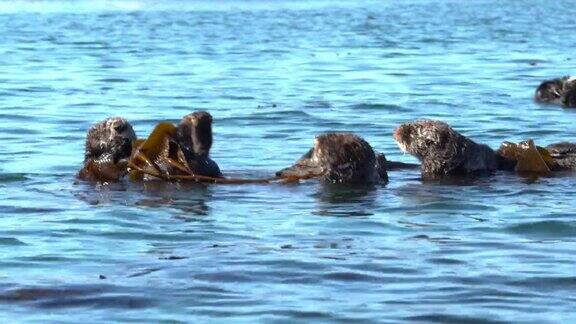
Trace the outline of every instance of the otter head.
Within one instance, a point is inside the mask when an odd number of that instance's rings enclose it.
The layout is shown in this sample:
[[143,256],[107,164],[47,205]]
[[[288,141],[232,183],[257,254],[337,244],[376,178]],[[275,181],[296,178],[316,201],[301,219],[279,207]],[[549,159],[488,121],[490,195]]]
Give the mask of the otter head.
[[[365,140],[360,137],[350,133],[327,133],[316,137],[314,147],[297,161],[293,166],[286,168],[276,173],[277,177],[297,179],[318,178],[326,182],[339,183],[370,183],[387,180],[387,175],[385,170],[385,166],[378,167],[376,156],[372,148]],[[385,162],[385,158],[382,155],[379,159]]]
[[132,149],[132,143],[136,140],[136,136],[132,126],[126,119],[119,117],[110,117],[94,125],[89,129],[86,140],[85,149],[85,161],[96,159],[104,155],[108,155],[112,157],[114,163],[130,157]]
[[465,142],[466,138],[453,129],[447,124],[443,122],[434,120],[421,120],[416,122],[401,124],[394,132],[393,136],[401,150],[414,156],[423,161],[431,157],[442,156],[445,158],[454,158],[461,153],[463,143]]
[[182,147],[188,149],[193,152],[195,156],[202,157],[208,157],[212,144],[213,139],[212,134],[212,117],[207,111],[198,111],[184,116],[178,126],[177,135],[178,140]]
[[564,96],[565,92],[571,88],[574,84],[573,79],[569,76],[563,76],[565,77],[548,80],[541,83],[536,90],[535,95],[535,100],[541,102],[561,104],[564,100]]
[[[475,152],[469,152],[469,147],[478,145],[459,133],[443,122],[434,120],[421,120],[416,122],[402,124],[395,130],[393,135],[398,145],[403,151],[416,157],[422,162],[421,169],[423,175],[427,177],[471,172],[484,167],[484,164],[470,165],[469,161],[471,156]],[[481,150],[488,154],[491,150],[482,147]]]

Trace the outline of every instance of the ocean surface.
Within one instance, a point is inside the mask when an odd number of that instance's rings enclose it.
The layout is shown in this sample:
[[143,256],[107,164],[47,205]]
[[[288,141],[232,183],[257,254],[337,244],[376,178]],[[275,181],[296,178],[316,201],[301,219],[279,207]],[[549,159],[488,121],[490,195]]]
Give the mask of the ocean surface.
[[576,7],[572,1],[501,0],[443,1],[189,1],[126,1],[1,1],[0,13],[0,322],[294,322],[324,322],[567,323],[576,321],[576,172],[533,180],[506,173],[461,183],[422,182],[418,170],[391,171],[389,185],[372,187],[329,186],[310,181],[294,184],[206,185],[151,183],[92,184],[76,181],[75,174],[82,165],[85,134],[92,123],[117,114],[131,120],[139,137],[145,137],[158,121],[176,121],[193,110],[206,109],[213,115],[215,139],[211,155],[227,176],[266,177],[296,160],[312,146],[315,135],[330,130],[354,131],[393,161],[418,162],[398,149],[392,137],[393,129],[402,122],[423,118],[441,119],[476,141],[497,148],[501,142],[533,138],[540,146],[563,140],[576,142],[576,110],[534,103],[534,90],[542,80],[576,72]]

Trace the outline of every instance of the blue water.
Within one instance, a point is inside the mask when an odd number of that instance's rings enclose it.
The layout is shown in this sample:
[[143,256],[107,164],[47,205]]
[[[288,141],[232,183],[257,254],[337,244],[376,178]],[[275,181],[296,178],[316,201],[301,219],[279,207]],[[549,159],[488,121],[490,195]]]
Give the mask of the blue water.
[[312,146],[314,135],[327,130],[353,130],[394,161],[417,162],[399,151],[391,135],[397,124],[419,118],[443,119],[474,140],[497,147],[500,142],[534,138],[537,144],[576,139],[576,110],[536,104],[532,99],[534,89],[543,79],[575,73],[576,7],[571,1],[510,0],[333,2],[329,1],[163,2],[129,1],[16,1],[0,3],[0,320],[37,322],[186,321],[321,321],[446,322],[576,322],[576,173],[566,173],[551,178],[527,179],[503,172],[471,183],[425,183],[416,170],[391,172],[388,186],[371,188],[324,186],[312,181],[294,185],[231,185],[119,184],[103,187],[75,181],[74,174],[81,167],[85,134],[90,124],[116,114],[131,120],[139,136],[145,137],[159,120],[176,121],[193,110],[206,109],[214,116],[215,139],[212,156],[228,176],[266,177],[287,166]]

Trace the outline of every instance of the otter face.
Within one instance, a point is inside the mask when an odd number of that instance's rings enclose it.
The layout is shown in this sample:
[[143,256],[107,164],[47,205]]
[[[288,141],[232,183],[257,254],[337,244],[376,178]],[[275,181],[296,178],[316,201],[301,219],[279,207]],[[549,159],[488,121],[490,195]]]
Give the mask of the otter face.
[[576,154],[576,143],[566,142],[559,142],[557,143],[551,144],[545,147],[553,156],[560,156],[570,154]]
[[446,156],[458,153],[458,143],[464,138],[447,124],[443,122],[432,120],[422,120],[411,123],[406,123],[399,126],[394,132],[393,136],[401,150],[415,156],[422,161],[429,157],[436,155],[441,155]]
[[543,102],[547,102],[552,103],[557,102],[562,99],[563,91],[563,83],[561,79],[553,79],[555,80],[550,80],[542,82],[537,89],[535,95],[535,100]]
[[574,100],[574,94],[570,95],[570,98],[566,95],[572,90],[576,88],[576,80],[569,76],[564,76],[564,77],[548,80],[541,83],[536,90],[535,95],[535,100],[542,102],[558,104],[564,104],[565,106],[572,107]]
[[370,145],[363,139],[351,133],[327,133],[317,137],[313,148],[303,156],[292,166],[276,173],[277,177],[287,178],[304,179],[317,177],[326,182],[341,183],[364,183],[377,182],[381,180],[386,180],[381,175],[386,174],[385,169],[381,170],[376,170],[376,157],[374,152]]
[[208,157],[211,147],[213,139],[212,134],[212,117],[207,111],[198,111],[184,116],[178,126],[178,137],[182,146],[192,150],[195,155],[201,157]]
[[110,155],[115,163],[122,159],[129,158],[131,154],[133,142],[137,139],[132,126],[126,119],[119,117],[110,117],[92,126],[89,130],[87,136],[85,148],[85,161],[92,159],[96,159],[106,154]]

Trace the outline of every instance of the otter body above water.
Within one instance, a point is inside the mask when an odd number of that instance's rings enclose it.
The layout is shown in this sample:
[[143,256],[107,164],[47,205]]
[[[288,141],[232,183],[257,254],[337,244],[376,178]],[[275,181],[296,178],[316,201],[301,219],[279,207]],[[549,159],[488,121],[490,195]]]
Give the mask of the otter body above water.
[[183,117],[177,128],[175,140],[179,145],[189,166],[193,173],[206,176],[215,177],[223,177],[218,165],[208,156],[213,142],[212,127],[212,117],[207,111],[197,111]]
[[255,179],[234,179],[224,178],[218,166],[209,156],[212,143],[212,116],[203,110],[184,116],[177,126],[168,122],[159,123],[146,140],[138,140],[130,123],[121,117],[112,117],[93,125],[89,130],[86,139],[84,165],[77,175],[80,179],[104,182],[119,180],[129,173],[131,180],[154,180],[226,183],[264,183],[314,178],[331,183],[363,184],[388,182],[387,170],[420,167],[423,179],[435,179],[451,176],[482,175],[497,170],[515,171],[521,173],[547,174],[553,171],[576,170],[576,144],[567,142],[556,143],[545,147],[536,146],[533,140],[516,143],[504,142],[496,152],[486,145],[477,143],[459,133],[444,122],[433,120],[421,120],[400,125],[394,132],[394,138],[402,150],[417,157],[422,163],[418,165],[388,161],[383,154],[376,154],[368,142],[355,134],[342,132],[330,132],[317,136],[313,147],[291,166],[276,173],[277,178]]
[[341,133],[331,132],[317,136],[314,143],[314,147],[311,149],[291,166],[277,172],[276,175],[281,178],[294,179],[300,179],[317,178],[324,182],[333,183],[366,184],[369,183],[386,183],[388,180],[386,169],[386,160],[383,154],[375,154],[370,144],[360,137],[351,133]]
[[494,151],[486,145],[478,144],[454,130],[446,123],[433,120],[421,120],[416,122],[401,124],[394,132],[394,137],[401,149],[405,152],[415,156],[421,161],[421,173],[423,178],[428,179],[440,178],[451,175],[467,175],[488,173],[497,169],[497,164]]
[[83,168],[79,171],[78,176],[80,179],[92,181],[117,181],[127,173],[128,158],[130,158],[133,144],[136,140],[136,136],[132,126],[126,119],[119,117],[111,117],[93,125],[89,130],[86,138],[84,162]]
[[132,180],[148,180],[169,178],[173,176],[200,176],[212,178],[222,178],[222,174],[217,164],[208,156],[212,143],[212,116],[203,110],[185,116],[177,127],[167,122],[159,123],[147,139],[137,140],[134,130],[128,121],[119,117],[109,118],[92,126],[88,132],[86,141],[84,165],[78,174],[79,179],[93,181],[117,181],[129,173]]
[[131,178],[149,180],[157,178],[162,178],[178,176],[200,176],[216,178],[223,178],[222,174],[218,166],[209,156],[209,152],[212,145],[212,117],[208,112],[198,111],[184,116],[178,126],[166,122],[158,124],[148,138],[136,150],[131,159],[134,169],[131,173]]
[[535,100],[541,102],[562,105],[566,107],[576,107],[576,79],[569,76],[565,76],[563,77],[544,81],[537,87],[535,94]]
[[542,147],[536,146],[533,140],[527,140],[517,144],[508,142],[504,142],[496,152],[486,145],[476,143],[459,133],[443,122],[431,120],[422,120],[414,122],[403,124],[395,130],[394,137],[402,150],[415,156],[422,161],[421,170],[423,179],[435,179],[447,176],[476,175],[488,174],[496,170],[512,171],[529,174],[548,174],[554,171],[571,170],[576,170],[576,144],[564,142]]
[[564,142],[559,142],[546,146],[546,150],[547,150],[554,160],[559,170],[576,170],[576,143]]

